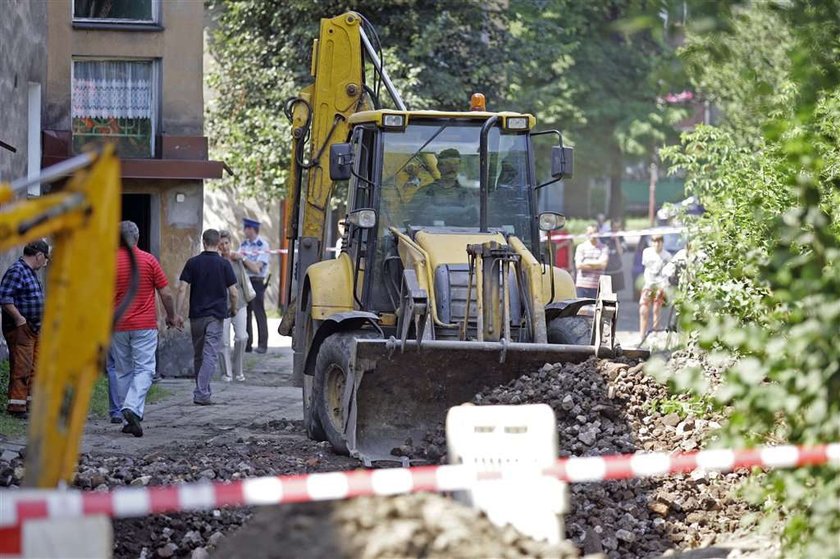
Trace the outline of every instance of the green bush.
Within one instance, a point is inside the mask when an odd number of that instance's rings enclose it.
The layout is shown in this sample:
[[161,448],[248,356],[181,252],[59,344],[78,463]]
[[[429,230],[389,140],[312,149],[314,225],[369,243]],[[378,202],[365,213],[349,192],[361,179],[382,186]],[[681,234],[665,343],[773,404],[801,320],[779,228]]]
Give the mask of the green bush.
[[[837,220],[840,208],[840,47],[836,41],[840,28],[840,7],[837,2],[817,3],[793,1],[784,6],[754,3],[735,11],[727,32],[689,40],[684,51],[697,84],[730,113],[721,127],[702,127],[684,137],[681,147],[665,150],[665,158],[688,173],[687,190],[700,196],[708,211],[692,229],[694,258],[682,296],[682,324],[693,333],[692,342],[710,353],[734,358],[715,397],[730,413],[719,444],[734,447],[776,443],[811,444],[840,441],[840,231]],[[784,520],[785,556],[840,557],[840,477],[831,466],[772,471],[746,494],[763,506],[768,516]],[[673,379],[678,388],[700,390],[701,372],[693,369]],[[721,74],[728,76],[725,80],[710,79]]]

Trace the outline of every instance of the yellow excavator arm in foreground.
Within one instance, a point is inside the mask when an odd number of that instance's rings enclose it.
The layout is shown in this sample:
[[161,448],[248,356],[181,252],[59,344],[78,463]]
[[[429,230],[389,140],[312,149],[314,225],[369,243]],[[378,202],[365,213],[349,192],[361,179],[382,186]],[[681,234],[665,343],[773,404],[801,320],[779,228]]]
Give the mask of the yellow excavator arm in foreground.
[[[111,147],[107,147],[100,153],[84,154],[48,169],[39,177],[30,181],[0,185],[0,250],[8,250],[48,236],[54,241],[45,286],[45,305],[34,379],[26,459],[25,486],[46,488],[54,487],[61,481],[70,479],[75,469],[93,386],[103,370],[112,330],[116,258],[121,195],[120,164]],[[73,173],[62,188],[40,197],[28,200],[12,201],[15,191],[24,189],[30,184],[56,181]]]

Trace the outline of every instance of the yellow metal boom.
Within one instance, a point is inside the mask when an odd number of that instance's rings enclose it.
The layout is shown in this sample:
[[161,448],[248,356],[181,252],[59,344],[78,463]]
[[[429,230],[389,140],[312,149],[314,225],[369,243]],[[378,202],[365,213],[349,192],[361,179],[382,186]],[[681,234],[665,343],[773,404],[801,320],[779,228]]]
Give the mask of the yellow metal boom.
[[[8,203],[0,208],[0,251],[46,237],[53,238],[52,258],[47,272],[43,324],[40,334],[27,447],[25,485],[37,487],[54,487],[62,480],[69,480],[74,472],[93,385],[103,369],[112,329],[116,258],[120,212],[120,165],[110,146],[100,154],[87,154],[70,163],[69,167],[80,167],[61,190],[35,199]],[[0,203],[8,202],[14,194],[10,185],[1,185]]]

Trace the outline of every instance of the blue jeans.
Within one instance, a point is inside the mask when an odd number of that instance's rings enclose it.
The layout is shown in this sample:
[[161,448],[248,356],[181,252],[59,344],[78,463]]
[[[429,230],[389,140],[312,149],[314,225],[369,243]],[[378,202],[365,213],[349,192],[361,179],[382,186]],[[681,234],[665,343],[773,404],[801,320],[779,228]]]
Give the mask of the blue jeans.
[[156,352],[158,337],[157,329],[148,329],[120,332],[116,332],[113,337],[111,346],[116,368],[117,402],[121,403],[121,410],[129,410],[142,419],[144,415],[144,411],[146,395],[151,386],[156,367]]
[[119,400],[117,385],[115,361],[113,355],[113,350],[109,349],[106,362],[106,369],[108,384],[109,408],[109,416],[112,418],[116,417],[121,419],[120,407],[121,409],[121,403]]

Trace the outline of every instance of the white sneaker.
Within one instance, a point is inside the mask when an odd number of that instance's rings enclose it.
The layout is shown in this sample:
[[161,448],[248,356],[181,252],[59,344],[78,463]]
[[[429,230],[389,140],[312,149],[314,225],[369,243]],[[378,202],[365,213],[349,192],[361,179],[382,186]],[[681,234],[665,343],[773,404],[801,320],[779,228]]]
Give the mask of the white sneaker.
[[244,375],[238,375],[236,378],[237,381],[245,381],[245,379]]
[[222,378],[223,381],[226,382],[230,382],[233,380],[231,376],[223,375]]

